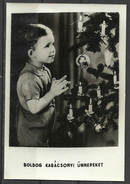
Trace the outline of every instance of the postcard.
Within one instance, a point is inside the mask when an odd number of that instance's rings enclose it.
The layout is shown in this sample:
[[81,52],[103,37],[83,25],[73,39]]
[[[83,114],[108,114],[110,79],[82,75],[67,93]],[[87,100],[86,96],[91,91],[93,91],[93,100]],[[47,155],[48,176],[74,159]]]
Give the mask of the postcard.
[[126,43],[126,5],[100,4],[70,4],[6,3],[6,24],[5,72],[5,102],[4,133],[4,179],[45,180],[65,180],[98,181],[124,181],[125,169],[125,109]]

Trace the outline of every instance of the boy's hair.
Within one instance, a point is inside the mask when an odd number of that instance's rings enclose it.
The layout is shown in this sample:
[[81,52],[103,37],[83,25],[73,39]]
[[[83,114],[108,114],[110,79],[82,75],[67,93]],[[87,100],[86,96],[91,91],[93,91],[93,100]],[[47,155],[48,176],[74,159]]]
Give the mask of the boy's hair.
[[21,45],[22,44],[26,47],[26,51],[30,49],[30,47],[34,45],[42,36],[45,36],[49,34],[50,33],[52,33],[51,29],[46,26],[42,24],[29,24],[25,26],[20,30],[19,34],[20,34]]
[[53,32],[52,31],[52,30],[46,26],[42,24],[28,24],[22,28],[19,32],[19,36],[20,40],[19,38],[20,43],[19,46],[22,56],[22,58],[26,60],[27,58],[28,60],[28,50],[31,48],[35,48],[33,47],[42,36],[45,36]]

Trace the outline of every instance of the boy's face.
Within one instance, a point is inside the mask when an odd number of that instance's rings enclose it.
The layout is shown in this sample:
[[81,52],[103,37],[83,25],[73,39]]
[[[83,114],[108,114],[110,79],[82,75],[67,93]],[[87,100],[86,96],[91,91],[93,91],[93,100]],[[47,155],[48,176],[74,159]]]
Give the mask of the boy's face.
[[56,50],[54,46],[54,37],[52,33],[47,34],[49,35],[43,36],[42,36],[34,46],[35,50],[33,51],[35,56],[36,61],[44,64],[45,62],[45,64],[48,63],[52,63],[54,61]]

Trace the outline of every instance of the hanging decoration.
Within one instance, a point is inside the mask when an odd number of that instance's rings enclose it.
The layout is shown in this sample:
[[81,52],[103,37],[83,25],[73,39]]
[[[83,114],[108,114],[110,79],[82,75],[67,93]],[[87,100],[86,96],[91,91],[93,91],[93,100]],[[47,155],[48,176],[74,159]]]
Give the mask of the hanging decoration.
[[99,125],[98,123],[94,125],[94,130],[98,133],[100,133],[102,131],[102,127],[100,123]]
[[76,62],[77,66],[81,67],[82,68],[87,68],[90,64],[90,60],[89,56],[88,56],[85,54],[81,54],[76,58]]
[[68,136],[72,139],[73,139],[73,135],[71,131],[69,129],[68,134]]
[[82,123],[78,128],[78,132],[80,133],[84,132],[85,128],[85,123]]

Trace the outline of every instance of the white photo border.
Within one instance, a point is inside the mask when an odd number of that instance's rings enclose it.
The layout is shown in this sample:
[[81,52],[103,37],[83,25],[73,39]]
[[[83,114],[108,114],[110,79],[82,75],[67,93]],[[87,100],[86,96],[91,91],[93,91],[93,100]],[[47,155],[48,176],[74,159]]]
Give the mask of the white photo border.
[[[5,75],[5,119],[4,152],[4,179],[12,179],[51,180],[80,180],[87,181],[85,180],[96,181],[124,181],[124,169],[125,139],[125,93],[126,61],[126,5],[113,5],[107,4],[103,5],[93,4],[39,4],[32,3],[7,3],[6,10],[6,52]],[[32,13],[63,12],[116,12],[118,11],[120,15],[120,37],[119,54],[120,81],[119,106],[119,143],[117,147],[88,148],[37,148],[9,147],[9,128],[10,86],[10,60],[11,52],[10,54],[11,42],[11,13]],[[74,167],[67,168],[61,167],[50,168],[45,167],[45,163],[70,163],[74,164]],[[92,167],[77,167],[77,162],[84,163],[99,163],[104,165],[98,168]],[[23,167],[23,163],[41,163],[43,167]]]

